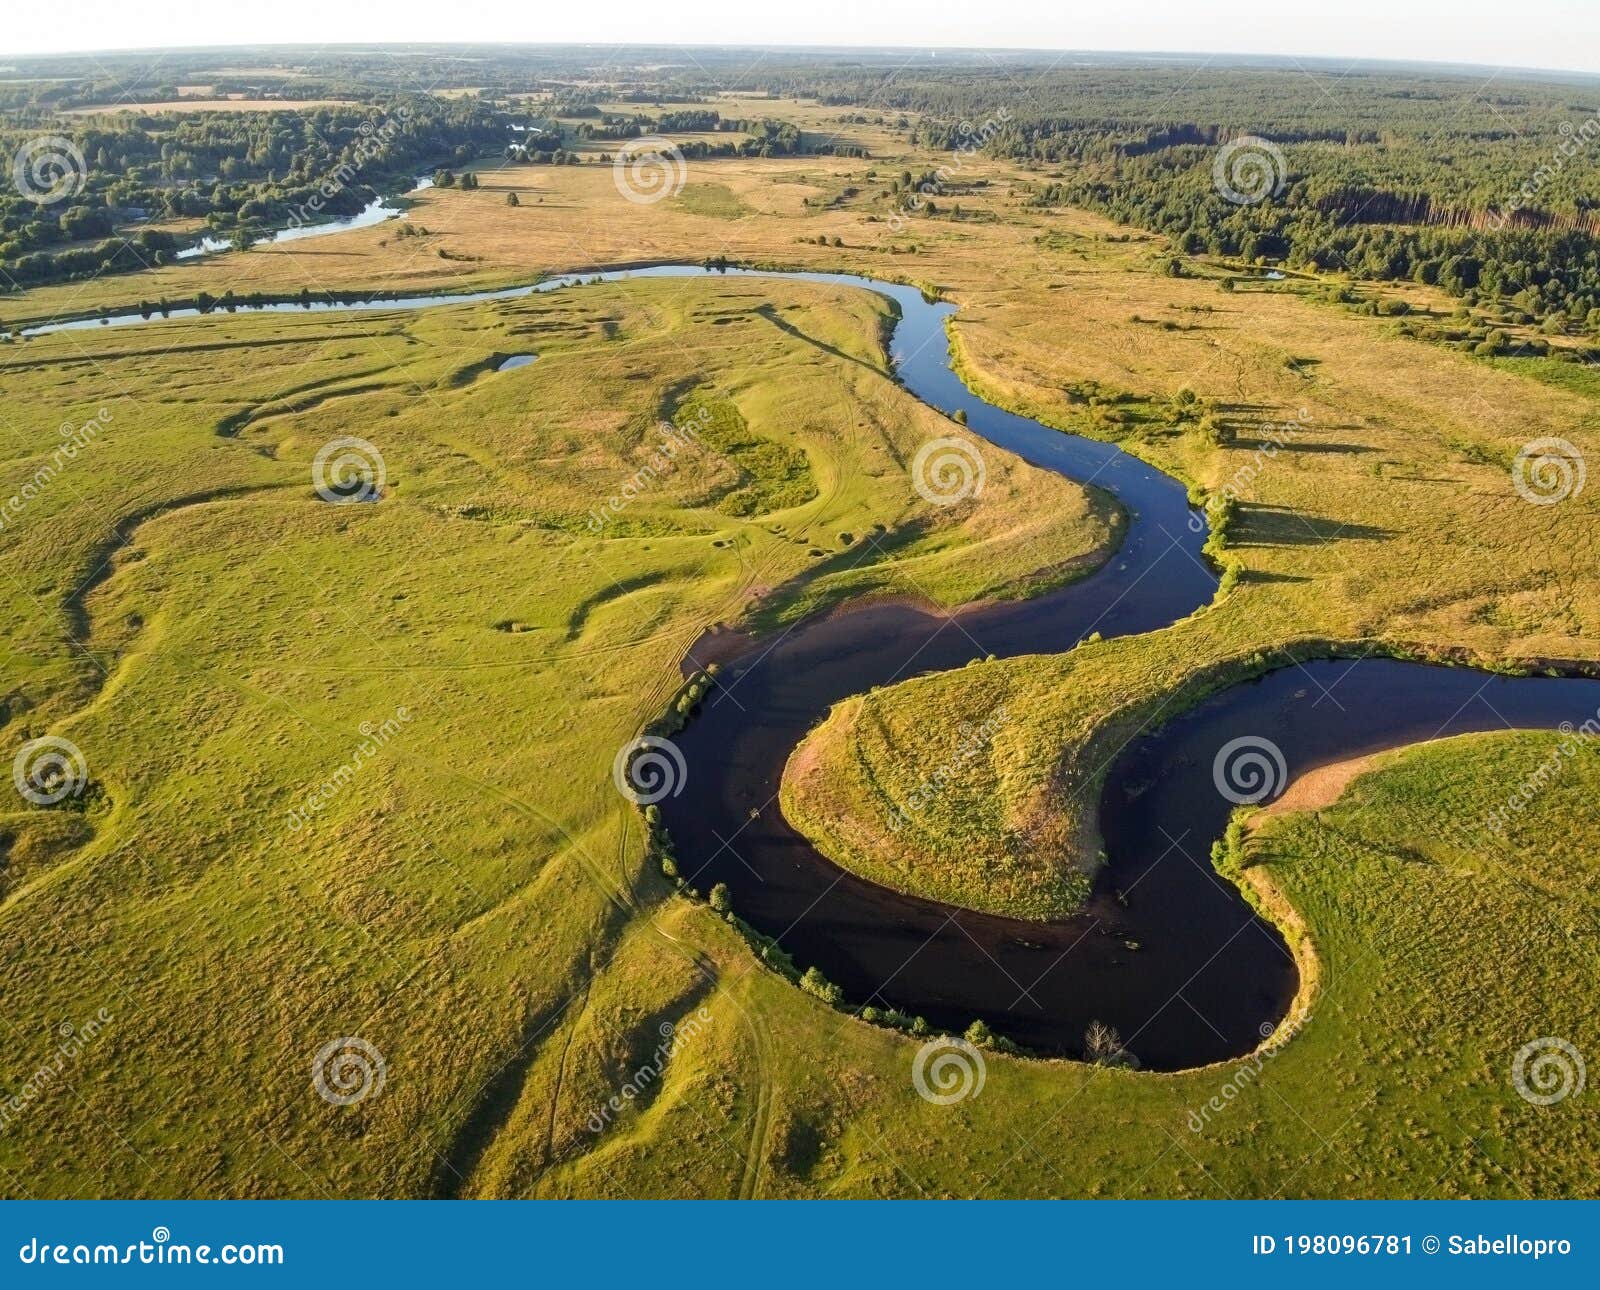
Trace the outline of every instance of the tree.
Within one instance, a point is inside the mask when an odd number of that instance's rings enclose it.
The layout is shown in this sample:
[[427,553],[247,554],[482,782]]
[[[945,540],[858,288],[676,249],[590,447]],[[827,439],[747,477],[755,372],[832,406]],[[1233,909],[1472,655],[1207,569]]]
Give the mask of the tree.
[[1123,1044],[1117,1029],[1098,1021],[1092,1021],[1085,1031],[1085,1057],[1093,1064],[1108,1066],[1123,1066],[1132,1064],[1132,1058]]
[[511,207],[518,207],[520,203],[517,192],[513,191],[507,193],[506,204]]
[[713,910],[722,914],[727,914],[732,912],[731,896],[727,884],[719,882],[714,885],[709,894],[709,902]]

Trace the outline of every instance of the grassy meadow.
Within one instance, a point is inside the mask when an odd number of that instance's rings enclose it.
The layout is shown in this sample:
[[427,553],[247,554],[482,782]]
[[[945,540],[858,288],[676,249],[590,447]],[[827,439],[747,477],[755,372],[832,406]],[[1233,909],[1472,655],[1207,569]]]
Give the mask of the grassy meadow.
[[[1591,1195],[1600,1127],[1583,1096],[1540,1109],[1510,1086],[1512,1054],[1537,1035],[1593,1041],[1595,758],[1577,758],[1492,856],[1440,842],[1459,813],[1502,799],[1551,741],[1528,733],[1453,740],[1387,758],[1333,806],[1265,821],[1241,858],[1316,948],[1309,1022],[1268,1062],[1165,1075],[988,1054],[983,1092],[954,1106],[929,1105],[911,1086],[916,1041],[857,1022],[770,974],[711,910],[673,896],[646,859],[637,815],[611,786],[612,757],[678,690],[682,655],[713,624],[772,631],[861,595],[908,595],[947,605],[1026,589],[1030,573],[1102,555],[1116,522],[1104,499],[983,447],[989,482],[977,504],[944,512],[918,499],[905,468],[922,441],[960,431],[904,394],[885,366],[885,303],[865,293],[795,284],[662,281],[594,285],[513,302],[402,313],[236,316],[59,334],[0,347],[5,497],[36,476],[68,424],[98,423],[90,445],[0,530],[6,636],[0,709],[7,749],[56,733],[84,750],[89,789],[62,807],[0,811],[0,954],[11,969],[3,1089],[40,1088],[0,1133],[0,1184],[9,1196]],[[1219,603],[1167,631],[911,681],[843,704],[815,737],[812,773],[785,783],[785,809],[839,862],[917,889],[1037,917],[1067,908],[1094,858],[1097,779],[1121,742],[1192,700],[1207,673],[1339,643],[1511,661],[1596,658],[1595,493],[1533,508],[1510,487],[1511,456],[1538,435],[1593,446],[1600,407],[1589,372],[1546,360],[1474,360],[1321,300],[1303,280],[1223,285],[1220,265],[1168,277],[1160,243],[1090,215],[1027,206],[1029,175],[973,158],[954,216],[888,223],[882,177],[938,158],[877,155],[693,162],[679,193],[653,205],[624,200],[608,166],[480,166],[481,189],[419,193],[406,221],[129,276],[42,288],[0,303],[5,324],[208,292],[419,291],[504,285],[546,272],[703,257],[871,273],[937,288],[961,307],[954,331],[967,377],[988,397],[1062,427],[1110,438],[1204,490],[1244,480],[1225,555],[1239,567]],[[1004,702],[1016,719],[894,852],[871,824],[953,726]],[[312,459],[339,435],[376,445],[386,477],[379,503],[330,505],[312,491]],[[382,1093],[347,1107],[317,1097],[310,1076],[320,1044],[361,1035],[384,1054]],[[1032,829],[1056,862],[991,886],[971,844],[992,823]],[[591,522],[657,454],[663,420],[706,428],[639,497]],[[1169,415],[1186,388],[1231,430],[1220,444]],[[64,1032],[104,1009],[112,1020],[42,1086]],[[300,825],[289,814],[353,761],[360,766]],[[659,1076],[613,1112],[609,1101],[646,1065]],[[1199,1114],[1230,1080],[1241,1090],[1221,1114]],[[1421,287],[1405,289],[1420,310],[1449,311]]]

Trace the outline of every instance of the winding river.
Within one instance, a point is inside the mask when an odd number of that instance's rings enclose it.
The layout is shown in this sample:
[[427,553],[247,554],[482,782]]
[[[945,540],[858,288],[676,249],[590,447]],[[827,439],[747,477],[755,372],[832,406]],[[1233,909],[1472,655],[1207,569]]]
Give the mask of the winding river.
[[[326,218],[307,223],[294,224],[261,235],[254,240],[253,246],[284,244],[375,225],[404,215],[404,208],[394,203],[393,199],[377,196],[354,215]],[[175,258],[180,262],[227,253],[235,248],[231,236],[220,237],[208,234],[200,237],[197,243],[177,252]],[[404,197],[434,186],[432,176],[418,176]]]
[[[1143,1068],[1170,1071],[1242,1055],[1284,1014],[1297,988],[1297,969],[1283,940],[1213,868],[1208,854],[1234,807],[1213,782],[1213,760],[1237,737],[1267,738],[1281,750],[1290,779],[1321,764],[1453,733],[1581,723],[1600,709],[1600,680],[1520,678],[1388,660],[1313,662],[1227,689],[1122,750],[1108,771],[1099,809],[1108,860],[1083,911],[1072,919],[1040,924],[973,913],[892,892],[838,869],[786,824],[775,799],[790,752],[835,702],[872,687],[963,665],[977,657],[1062,652],[1095,631],[1106,637],[1159,630],[1211,600],[1218,584],[1200,556],[1203,534],[1178,482],[1114,447],[1064,433],[986,403],[965,387],[952,369],[944,323],[955,307],[925,300],[915,288],[851,275],[725,270],[679,265],[560,277],[505,290],[360,302],[238,306],[235,312],[398,310],[516,298],[599,278],[732,276],[802,280],[872,290],[900,308],[891,343],[897,370],[908,391],[943,413],[965,410],[969,430],[1029,461],[1115,495],[1130,518],[1121,548],[1091,576],[1035,599],[936,615],[900,604],[874,604],[793,630],[727,667],[699,716],[675,739],[689,767],[683,791],[660,804],[686,875],[702,890],[724,881],[742,918],[779,941],[801,966],[816,965],[856,1003],[893,1006],[959,1033],[976,1017],[1037,1052],[1078,1056],[1090,1021],[1112,1024]],[[132,314],[30,327],[24,334],[159,321]]]

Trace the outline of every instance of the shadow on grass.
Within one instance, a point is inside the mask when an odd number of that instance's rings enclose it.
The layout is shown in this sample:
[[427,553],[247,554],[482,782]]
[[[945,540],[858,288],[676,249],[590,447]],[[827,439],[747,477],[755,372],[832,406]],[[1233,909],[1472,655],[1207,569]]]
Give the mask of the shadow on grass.
[[756,616],[758,624],[768,625],[782,619],[786,611],[802,603],[808,616],[830,609],[843,601],[857,599],[863,592],[862,586],[845,583],[812,603],[807,601],[807,592],[815,584],[835,575],[881,565],[872,575],[887,581],[895,577],[891,559],[919,541],[930,530],[929,522],[914,520],[898,528],[869,534],[849,547],[825,558],[781,584],[768,595]]
[[815,338],[782,317],[772,304],[761,304],[754,312],[784,333],[842,361],[853,364],[880,376],[885,375],[880,368],[844,351],[833,345]]
[[1394,530],[1312,514],[1286,507],[1252,503],[1242,508],[1229,535],[1229,547],[1257,547],[1307,546],[1337,541],[1383,540],[1394,535]]

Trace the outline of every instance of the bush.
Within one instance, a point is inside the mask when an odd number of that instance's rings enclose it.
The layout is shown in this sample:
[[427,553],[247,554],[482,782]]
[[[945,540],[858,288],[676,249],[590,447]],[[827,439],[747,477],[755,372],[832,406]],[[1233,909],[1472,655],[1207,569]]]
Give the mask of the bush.
[[837,1006],[844,1001],[844,993],[841,988],[827,979],[816,966],[807,969],[800,979],[798,984],[802,990],[822,1000],[832,1006]]
[[1215,416],[1207,413],[1198,420],[1197,428],[1202,438],[1213,446],[1221,447],[1231,444],[1235,437],[1232,428]]

